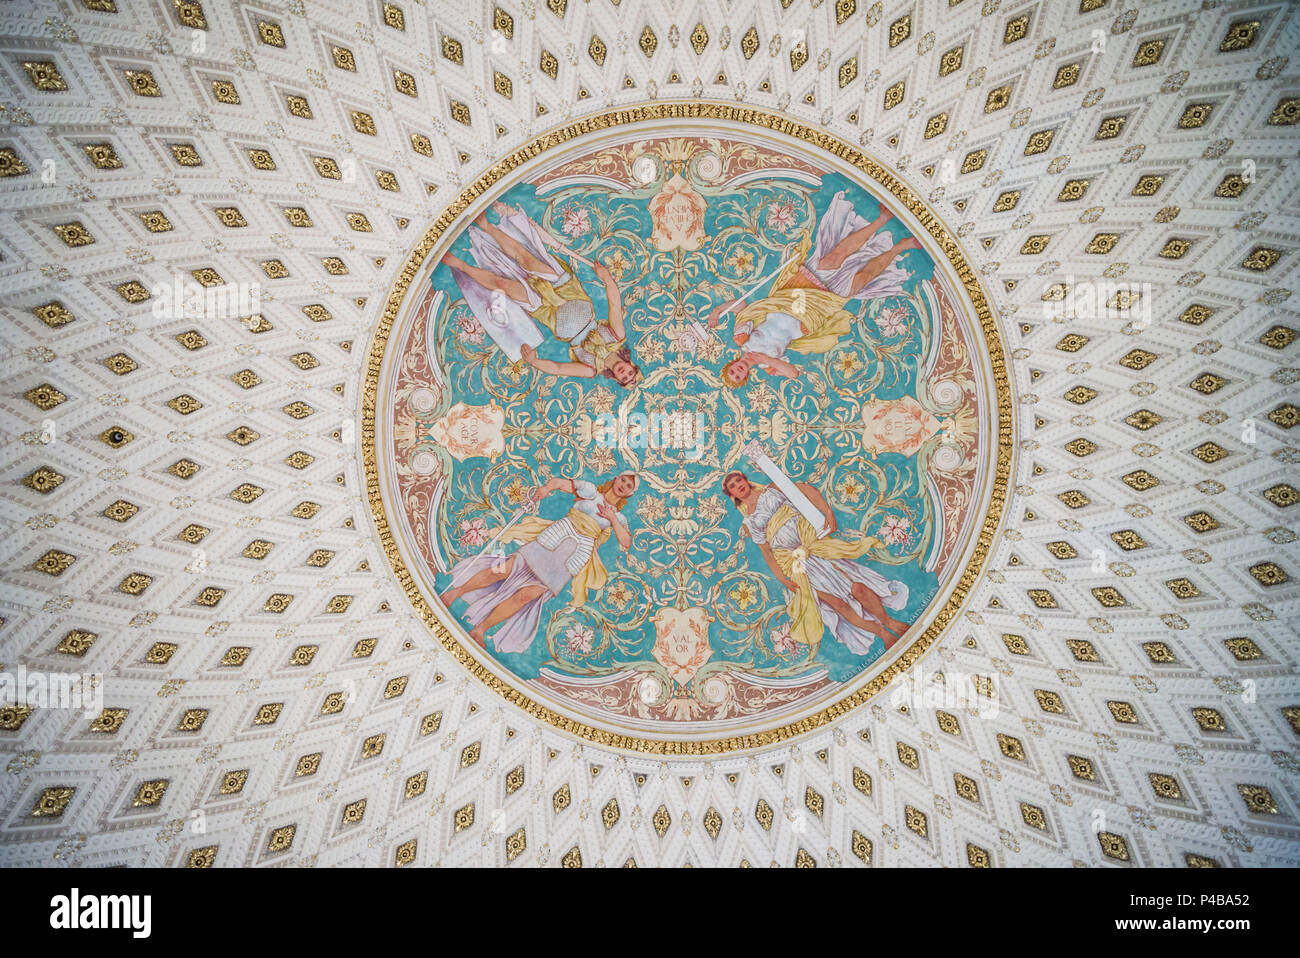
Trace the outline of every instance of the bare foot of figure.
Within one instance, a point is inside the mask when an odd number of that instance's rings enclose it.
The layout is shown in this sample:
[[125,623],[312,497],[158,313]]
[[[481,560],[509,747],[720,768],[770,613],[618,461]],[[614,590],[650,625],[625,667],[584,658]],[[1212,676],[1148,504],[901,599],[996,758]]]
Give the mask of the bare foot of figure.
[[469,632],[470,638],[486,651],[486,627],[480,626]]
[[444,607],[450,609],[451,604],[461,597],[462,589],[453,587],[440,594],[439,598]]
[[916,249],[921,249],[921,243],[915,238],[910,237],[896,244],[896,248],[900,253]]
[[898,641],[898,637],[889,632],[880,622],[872,620],[867,620],[864,629],[881,639],[885,649],[888,650]]

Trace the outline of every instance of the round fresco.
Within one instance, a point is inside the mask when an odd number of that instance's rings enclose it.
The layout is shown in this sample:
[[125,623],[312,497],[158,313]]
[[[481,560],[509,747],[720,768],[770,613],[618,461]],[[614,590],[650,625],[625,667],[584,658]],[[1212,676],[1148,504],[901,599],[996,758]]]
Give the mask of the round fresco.
[[757,746],[811,729],[867,699],[908,668],[954,618],[985,557],[1004,502],[1011,451],[1009,397],[1000,338],[981,289],[947,231],[905,186],[856,150],[785,120],[747,110],[665,104],[604,115],[551,133],[510,157],[463,194],[428,231],[392,293],[372,346],[363,422],[370,501],[388,557],[417,610],[462,662],[492,687],[539,718],[603,745],[668,754],[705,754]]

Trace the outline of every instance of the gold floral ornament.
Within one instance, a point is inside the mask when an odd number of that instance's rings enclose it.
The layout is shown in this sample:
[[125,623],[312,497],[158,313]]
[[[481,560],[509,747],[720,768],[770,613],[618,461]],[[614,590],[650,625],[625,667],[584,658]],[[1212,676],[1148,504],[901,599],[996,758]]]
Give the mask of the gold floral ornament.
[[88,229],[78,220],[63,224],[57,224],[52,227],[57,236],[70,248],[76,248],[89,245],[95,242],[95,239]]
[[62,575],[76,560],[75,556],[56,549],[49,549],[33,563],[32,568],[37,571],[53,576]]
[[47,411],[63,403],[67,397],[60,390],[48,383],[43,383],[28,390],[23,394],[25,399],[43,411]]
[[25,175],[30,172],[30,169],[13,148],[0,148],[0,178],[15,177]]
[[71,786],[55,786],[45,788],[37,798],[30,812],[30,816],[36,818],[59,818],[63,815],[76,792],[76,788]]
[[1082,65],[1079,61],[1059,66],[1053,81],[1053,89],[1061,89],[1073,85],[1078,82],[1081,72]]
[[212,80],[212,87],[213,95],[219,103],[230,105],[237,105],[241,102],[239,93],[233,82],[229,80]]
[[84,144],[83,150],[87,157],[97,169],[122,169],[123,163],[110,143]]
[[1300,98],[1281,99],[1275,107],[1268,120],[1269,125],[1294,125],[1300,122]]
[[66,92],[68,88],[67,84],[57,67],[52,61],[27,61],[22,64],[23,69],[32,85],[40,92]]

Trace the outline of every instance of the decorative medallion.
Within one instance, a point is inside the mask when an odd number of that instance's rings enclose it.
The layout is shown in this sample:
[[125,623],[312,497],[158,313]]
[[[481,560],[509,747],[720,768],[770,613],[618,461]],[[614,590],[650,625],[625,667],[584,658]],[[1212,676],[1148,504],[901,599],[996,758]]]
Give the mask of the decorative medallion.
[[390,564],[418,614],[458,660],[495,691],[541,720],[604,746],[661,754],[700,755],[757,747],[816,728],[864,702],[913,665],[956,618],[985,561],[1002,514],[1013,453],[1010,396],[1002,340],[986,296],[949,231],[908,187],[860,150],[776,115],[717,104],[662,103],[600,115],[554,130],[498,162],[438,217],[407,260],[372,340],[361,424],[369,503]]

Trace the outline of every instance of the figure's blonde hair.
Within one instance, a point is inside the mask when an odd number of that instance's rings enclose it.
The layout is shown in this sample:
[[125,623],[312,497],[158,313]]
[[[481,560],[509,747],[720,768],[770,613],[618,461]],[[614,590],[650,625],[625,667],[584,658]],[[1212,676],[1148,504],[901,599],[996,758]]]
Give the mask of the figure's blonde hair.
[[[611,489],[615,480],[626,476],[632,478],[634,485],[634,491],[639,485],[639,479],[635,472],[629,471],[614,476],[600,484],[596,488],[602,495]],[[626,497],[620,497],[614,507],[618,510],[621,511],[628,500]]]

